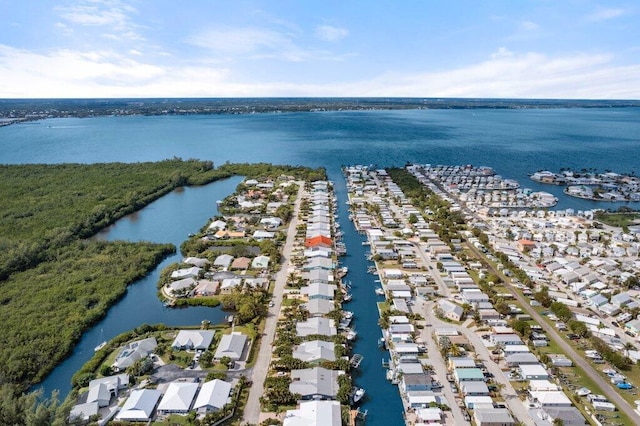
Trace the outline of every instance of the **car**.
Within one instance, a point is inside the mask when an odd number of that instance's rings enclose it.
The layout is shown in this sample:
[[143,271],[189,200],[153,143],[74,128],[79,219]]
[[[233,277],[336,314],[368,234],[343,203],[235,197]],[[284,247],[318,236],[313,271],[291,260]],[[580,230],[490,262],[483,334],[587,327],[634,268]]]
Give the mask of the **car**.
[[620,389],[624,389],[629,390],[627,389],[632,389],[633,387],[630,383],[626,382],[621,382],[623,383],[618,383],[617,386]]
[[276,304],[272,301],[269,302],[269,307],[274,307],[275,305]]

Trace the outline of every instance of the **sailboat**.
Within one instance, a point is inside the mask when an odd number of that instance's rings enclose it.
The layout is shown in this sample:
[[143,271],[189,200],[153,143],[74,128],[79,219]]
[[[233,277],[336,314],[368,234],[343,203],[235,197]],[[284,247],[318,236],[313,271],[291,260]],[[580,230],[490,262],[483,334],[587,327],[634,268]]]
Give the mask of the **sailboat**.
[[107,341],[105,339],[104,341],[104,336],[103,329],[101,329],[101,334],[100,336],[102,340],[102,342],[95,347],[94,350],[96,352],[103,348],[107,345]]

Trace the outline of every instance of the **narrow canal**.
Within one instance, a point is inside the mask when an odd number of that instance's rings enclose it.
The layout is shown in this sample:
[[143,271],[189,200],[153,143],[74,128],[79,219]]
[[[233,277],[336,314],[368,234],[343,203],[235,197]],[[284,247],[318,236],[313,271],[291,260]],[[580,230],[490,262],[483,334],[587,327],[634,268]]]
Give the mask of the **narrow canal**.
[[56,389],[60,391],[61,398],[65,398],[71,388],[71,377],[87,361],[93,356],[95,346],[105,339],[110,339],[119,334],[144,324],[153,324],[162,323],[173,326],[188,325],[198,325],[204,318],[215,324],[224,321],[224,313],[220,308],[194,307],[179,309],[165,308],[158,298],[156,286],[161,270],[169,264],[180,261],[182,257],[179,252],[179,247],[189,234],[197,231],[206,224],[209,218],[217,214],[216,201],[222,199],[233,192],[242,178],[234,177],[203,186],[180,188],[154,202],[143,209],[122,219],[95,237],[106,240],[148,241],[174,244],[178,249],[176,254],[164,260],[158,267],[145,277],[130,285],[127,292],[119,302],[111,307],[104,318],[84,334],[72,353],[65,361],[58,365],[42,383],[35,388],[42,387],[47,397]]
[[361,244],[367,239],[358,233],[348,217],[349,213],[347,203],[348,199],[345,180],[341,173],[334,172],[329,175],[333,182],[338,204],[339,221],[347,251],[347,256],[341,258],[342,264],[350,269],[344,280],[351,283],[352,301],[344,305],[344,309],[354,312],[354,324],[358,337],[353,348],[353,353],[363,354],[364,359],[358,372],[354,372],[354,381],[356,385],[365,389],[366,393],[365,400],[360,406],[361,411],[367,411],[366,422],[367,426],[386,425],[384,426],[404,425],[402,404],[397,386],[386,380],[386,369],[382,365],[382,359],[388,360],[389,353],[378,348],[378,341],[382,334],[377,322],[379,317],[376,303],[385,299],[375,293],[377,275],[368,274],[367,269],[371,263],[366,258],[368,247]]

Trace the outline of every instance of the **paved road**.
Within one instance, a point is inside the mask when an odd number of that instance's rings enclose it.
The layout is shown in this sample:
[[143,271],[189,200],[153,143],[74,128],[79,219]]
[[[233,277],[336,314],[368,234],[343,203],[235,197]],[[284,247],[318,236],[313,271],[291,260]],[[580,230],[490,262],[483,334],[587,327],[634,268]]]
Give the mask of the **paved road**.
[[[570,357],[576,365],[583,369],[586,375],[596,383],[602,390],[606,397],[628,416],[633,422],[633,424],[640,425],[640,416],[631,405],[616,392],[608,381],[604,379],[602,375],[596,371],[588,361],[574,350],[558,332],[555,328],[548,324],[531,306],[528,300],[526,299],[509,284],[504,285],[514,296],[520,303],[524,309],[545,331],[560,347],[566,355]],[[506,283],[508,282],[507,278],[499,271],[490,267],[494,273],[498,275]],[[485,258],[474,246],[468,245],[469,249],[475,253],[480,258]]]
[[[433,367],[437,377],[444,387],[441,390],[445,397],[451,410],[455,425],[469,425],[470,423],[464,419],[461,408],[457,404],[449,383],[446,379],[447,375],[447,371],[444,359],[440,352],[438,347],[432,335],[433,327],[428,326],[421,329],[421,337],[427,348],[429,364]],[[424,314],[425,320],[422,324],[434,324],[434,319],[432,314],[433,308],[433,303],[428,304],[422,301],[420,305],[416,305],[416,311]]]
[[530,415],[525,405],[519,398],[515,390],[511,384],[497,364],[491,360],[489,351],[480,338],[474,331],[462,326],[449,323],[440,320],[434,315],[433,310],[435,302],[426,302],[422,301],[422,310],[428,323],[432,324],[437,327],[454,327],[467,338],[484,364],[488,371],[494,375],[494,380],[504,386],[501,392],[506,404],[518,421],[528,426],[534,426],[535,424]]
[[244,412],[243,422],[251,424],[258,424],[261,410],[259,398],[264,394],[264,382],[266,378],[271,358],[272,350],[272,343],[274,339],[277,322],[281,306],[284,289],[288,274],[288,269],[290,265],[290,258],[295,238],[301,199],[304,193],[304,182],[298,182],[299,189],[291,221],[288,228],[286,241],[282,253],[282,261],[281,269],[277,272],[273,294],[274,307],[270,307],[266,320],[264,332],[251,377],[252,384]]

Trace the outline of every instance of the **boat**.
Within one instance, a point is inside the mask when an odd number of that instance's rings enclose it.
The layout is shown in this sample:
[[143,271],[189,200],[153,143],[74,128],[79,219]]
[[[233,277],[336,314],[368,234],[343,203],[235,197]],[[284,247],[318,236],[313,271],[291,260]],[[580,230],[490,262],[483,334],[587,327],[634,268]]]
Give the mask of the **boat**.
[[359,368],[359,367],[361,363],[364,358],[364,356],[360,354],[354,354],[351,359],[350,361],[350,365],[354,368]]
[[358,387],[354,387],[352,391],[352,397],[351,395],[352,404],[356,404],[360,402],[363,398],[365,394],[365,390],[362,388]]
[[95,347],[93,351],[97,352],[103,348],[107,345],[107,341],[104,338],[104,333],[102,329],[101,328],[101,333],[100,337],[102,340],[102,342]]
[[382,288],[378,287],[376,287],[375,292],[377,295],[384,296],[385,294],[384,290]]
[[378,341],[378,347],[385,350],[387,349],[386,342],[386,341],[384,337],[380,337]]
[[346,336],[345,336],[348,341],[354,341],[357,337],[357,333],[355,330],[351,329],[349,329],[346,334]]
[[351,301],[352,299],[352,295],[350,293],[346,293],[343,297],[343,299],[342,301],[346,303],[347,302]]

